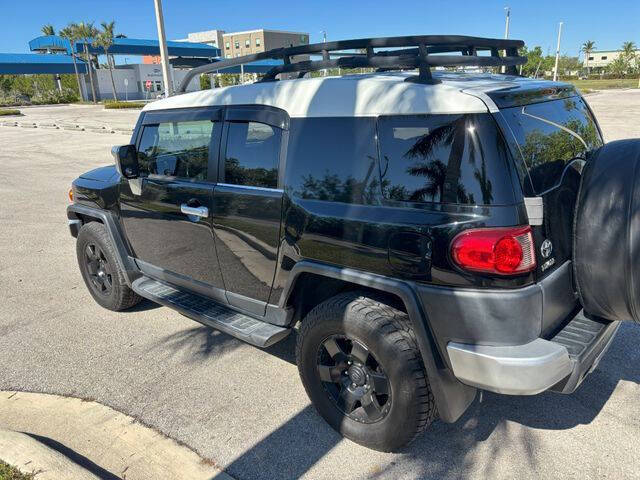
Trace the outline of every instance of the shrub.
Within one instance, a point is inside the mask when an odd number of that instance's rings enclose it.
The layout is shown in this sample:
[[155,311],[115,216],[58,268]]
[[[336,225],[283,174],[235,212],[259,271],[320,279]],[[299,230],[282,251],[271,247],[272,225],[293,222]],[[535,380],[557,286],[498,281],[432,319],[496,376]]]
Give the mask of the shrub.
[[4,109],[0,108],[0,116],[19,115],[21,114],[20,110],[14,109]]
[[104,102],[104,109],[138,109],[143,108],[145,104],[141,102],[127,102],[110,100]]

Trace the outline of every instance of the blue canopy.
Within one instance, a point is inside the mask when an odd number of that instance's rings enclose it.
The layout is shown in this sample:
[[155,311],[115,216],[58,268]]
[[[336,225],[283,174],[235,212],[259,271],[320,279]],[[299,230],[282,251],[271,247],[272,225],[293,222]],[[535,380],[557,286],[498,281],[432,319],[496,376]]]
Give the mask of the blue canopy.
[[[62,54],[24,54],[0,53],[0,74],[64,74],[75,73],[73,62],[71,56]],[[78,72],[83,74],[87,72],[85,63],[78,58],[76,64],[77,64]]]
[[263,74],[269,71],[273,67],[278,65],[282,65],[282,61],[274,60],[260,60],[250,63],[244,64],[242,69],[240,65],[228,67],[215,72],[218,73],[233,73],[238,74],[244,71],[244,73],[258,73]]
[[[156,40],[151,40],[128,38],[113,38],[113,44],[109,49],[109,54],[120,55],[160,55],[159,42]],[[203,57],[210,58],[219,57],[221,53],[220,49],[204,43],[167,41],[168,54],[172,56],[195,57]],[[57,35],[52,36],[41,36],[34,39],[29,42],[30,50],[39,52],[48,51],[64,50],[71,55],[71,46],[69,41]],[[87,42],[81,40],[74,42],[74,49],[76,53],[82,53],[86,42],[88,45],[91,54],[105,54],[104,50],[100,47],[94,46],[92,38]]]

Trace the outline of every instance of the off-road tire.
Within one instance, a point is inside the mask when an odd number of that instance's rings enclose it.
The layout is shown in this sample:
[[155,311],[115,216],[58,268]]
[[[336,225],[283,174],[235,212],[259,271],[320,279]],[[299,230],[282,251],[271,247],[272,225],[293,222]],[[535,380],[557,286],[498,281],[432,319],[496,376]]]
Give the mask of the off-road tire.
[[[128,287],[125,277],[117,261],[115,249],[103,224],[96,222],[89,222],[82,226],[77,237],[76,250],[79,267],[84,281],[89,291],[97,303],[107,309],[114,311],[121,311],[133,307],[143,299]],[[102,253],[110,271],[111,287],[107,293],[101,293],[91,279],[90,268],[86,258],[86,249],[90,246],[98,247]]]
[[[396,451],[411,441],[433,422],[437,414],[433,396],[419,349],[407,314],[360,292],[348,292],[334,296],[312,309],[303,321],[297,338],[296,357],[300,376],[308,395],[321,416],[339,433],[357,443],[379,451]],[[318,352],[323,340],[333,335],[343,335],[363,344],[376,359],[388,378],[391,393],[389,410],[382,419],[373,423],[362,423],[349,417],[332,401],[318,372]]]
[[590,154],[583,170],[574,221],[573,265],[575,282],[581,303],[588,314],[614,321],[634,320],[640,324],[640,299],[637,292],[640,280],[640,217],[637,213],[640,209],[640,139],[630,139],[610,142]]

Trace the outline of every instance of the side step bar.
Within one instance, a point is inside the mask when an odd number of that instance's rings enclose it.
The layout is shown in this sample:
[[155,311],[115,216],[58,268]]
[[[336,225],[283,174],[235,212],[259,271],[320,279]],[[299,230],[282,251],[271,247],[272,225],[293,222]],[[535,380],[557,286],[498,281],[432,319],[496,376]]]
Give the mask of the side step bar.
[[221,331],[253,345],[264,348],[272,345],[283,339],[290,333],[290,329],[277,326],[261,321],[235,311],[197,294],[179,290],[173,287],[144,276],[133,282],[132,289],[141,296],[155,302],[171,308],[192,319]]

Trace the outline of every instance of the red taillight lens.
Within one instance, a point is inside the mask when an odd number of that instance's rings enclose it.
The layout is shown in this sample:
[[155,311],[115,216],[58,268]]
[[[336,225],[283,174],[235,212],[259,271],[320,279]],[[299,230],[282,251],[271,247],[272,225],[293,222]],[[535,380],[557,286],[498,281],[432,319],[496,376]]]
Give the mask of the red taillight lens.
[[473,271],[498,274],[503,275],[518,274],[531,271],[536,268],[536,262],[531,227],[469,229],[464,231],[456,236],[451,245],[451,254],[454,262],[464,269]]

